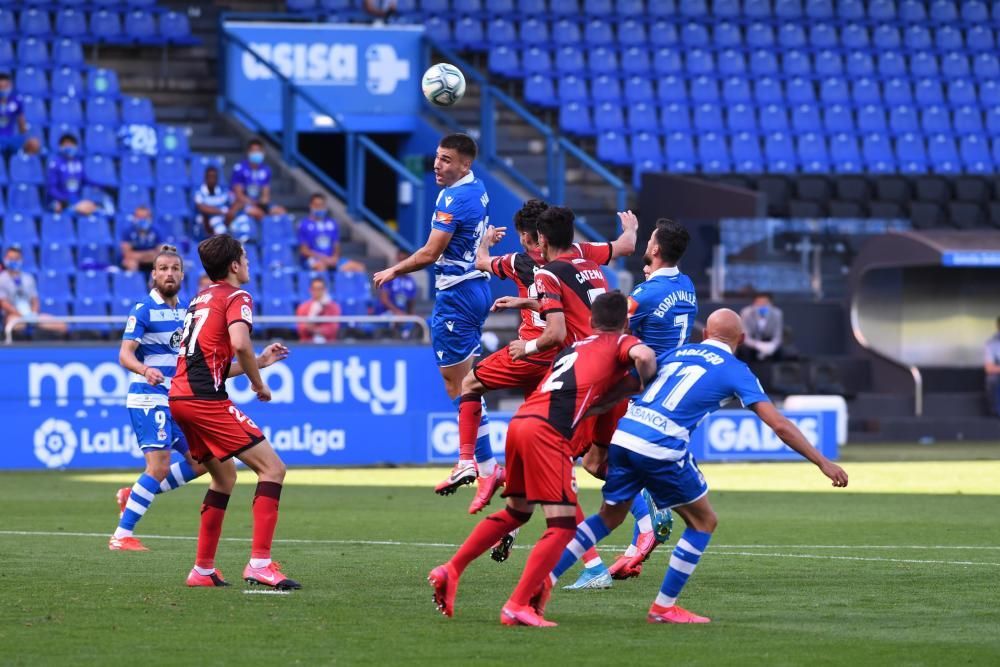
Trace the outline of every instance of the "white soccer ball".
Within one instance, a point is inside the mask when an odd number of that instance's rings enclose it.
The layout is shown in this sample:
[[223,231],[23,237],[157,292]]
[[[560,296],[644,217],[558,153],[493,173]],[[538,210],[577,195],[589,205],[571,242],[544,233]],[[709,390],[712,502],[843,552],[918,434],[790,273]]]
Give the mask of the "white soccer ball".
[[422,91],[427,100],[436,105],[447,107],[455,104],[463,97],[466,87],[466,81],[462,72],[456,66],[446,63],[438,63],[427,69],[422,78]]

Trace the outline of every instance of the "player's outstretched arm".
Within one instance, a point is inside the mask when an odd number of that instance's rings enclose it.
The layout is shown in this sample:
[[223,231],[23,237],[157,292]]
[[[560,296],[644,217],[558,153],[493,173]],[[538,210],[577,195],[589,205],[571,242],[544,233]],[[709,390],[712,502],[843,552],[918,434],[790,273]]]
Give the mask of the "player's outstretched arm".
[[612,258],[627,256],[631,256],[635,250],[637,242],[637,234],[639,223],[637,218],[631,210],[624,212],[618,212],[618,216],[623,230],[621,235],[615,240],[611,242],[612,250]]
[[[287,347],[280,343],[273,343],[265,348],[260,355],[256,357],[258,368],[263,369],[287,358],[289,351]],[[231,365],[228,377],[230,378],[245,374],[241,364],[238,359]]]
[[561,346],[566,337],[565,314],[560,311],[547,313],[545,319],[546,325],[542,333],[537,339],[526,342],[520,339],[516,339],[509,344],[508,349],[511,358],[516,361],[558,346]]
[[426,244],[407,258],[389,268],[374,274],[373,279],[374,288],[378,288],[394,279],[395,277],[421,270],[434,263],[444,252],[452,237],[452,233],[435,229],[431,231]]
[[765,401],[760,401],[749,406],[749,409],[756,413],[759,418],[772,429],[781,440],[792,449],[819,467],[822,473],[832,480],[834,487],[846,487],[848,483],[848,475],[841,467],[830,461],[811,445],[798,428],[778,411],[772,403]]
[[477,249],[475,269],[486,272],[492,272],[492,262],[493,258],[488,251],[501,240],[503,239],[506,233],[506,227],[498,227],[488,226],[485,231],[481,242]]
[[246,374],[250,380],[251,386],[257,395],[259,401],[266,402],[271,400],[271,393],[268,387],[262,380],[251,340],[249,327],[245,321],[237,321],[229,325],[228,329],[229,337],[242,373]]
[[155,368],[149,367],[137,359],[136,352],[140,344],[140,340],[123,340],[120,348],[119,357],[119,362],[122,367],[146,378],[147,383],[154,386],[161,384],[165,380],[162,372]]
[[491,312],[496,312],[501,310],[522,309],[532,310],[536,312],[540,311],[540,304],[538,300],[530,297],[522,297],[504,296],[497,299],[491,307]]

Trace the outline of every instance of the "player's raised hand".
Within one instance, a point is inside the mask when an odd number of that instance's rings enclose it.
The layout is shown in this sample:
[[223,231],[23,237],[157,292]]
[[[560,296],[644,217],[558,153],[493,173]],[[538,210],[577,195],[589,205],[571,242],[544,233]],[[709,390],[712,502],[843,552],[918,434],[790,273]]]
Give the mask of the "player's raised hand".
[[161,371],[152,367],[148,367],[144,373],[144,377],[150,386],[156,386],[162,384],[164,380],[164,377]]
[[821,464],[820,468],[824,475],[831,479],[834,487],[846,487],[848,484],[848,476],[845,470],[838,465],[829,461],[826,461]]
[[618,215],[623,231],[627,232],[632,231],[637,231],[639,224],[637,216],[630,210],[623,212],[618,212]]
[[520,339],[516,339],[509,344],[508,349],[509,354],[512,360],[516,361],[528,357],[525,350],[526,346],[526,342]]
[[378,288],[394,279],[396,275],[394,267],[390,267],[390,268],[377,272],[373,276],[373,284],[375,288]]
[[271,402],[271,392],[269,388],[266,384],[262,384],[260,387],[254,386],[253,389],[257,396],[258,401],[263,402]]
[[485,239],[488,247],[492,247],[501,241],[505,237],[507,228],[505,227],[498,227],[488,226],[484,234]]
[[259,367],[264,368],[283,360],[289,356],[289,349],[281,343],[273,343],[264,348],[258,360]]

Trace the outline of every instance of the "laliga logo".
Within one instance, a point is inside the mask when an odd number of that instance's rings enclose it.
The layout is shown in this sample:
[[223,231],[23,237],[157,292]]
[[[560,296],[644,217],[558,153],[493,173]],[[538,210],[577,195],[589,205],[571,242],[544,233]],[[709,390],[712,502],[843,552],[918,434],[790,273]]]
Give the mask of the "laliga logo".
[[34,451],[36,458],[49,468],[59,468],[68,465],[72,459],[78,444],[77,438],[71,425],[63,420],[49,418],[43,422],[34,435]]

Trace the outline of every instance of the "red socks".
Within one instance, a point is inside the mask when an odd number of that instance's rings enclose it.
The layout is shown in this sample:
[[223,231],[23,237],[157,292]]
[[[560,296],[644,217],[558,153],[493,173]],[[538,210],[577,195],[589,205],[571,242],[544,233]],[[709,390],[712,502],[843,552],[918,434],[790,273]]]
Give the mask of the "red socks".
[[221,533],[223,522],[230,495],[209,489],[206,494],[201,509],[201,516],[199,533],[197,545],[195,566],[205,569],[214,569],[214,561]]
[[493,546],[498,540],[511,531],[527,522],[532,514],[506,508],[488,516],[477,525],[449,562],[459,575],[475,559]]
[[575,536],[577,523],[573,517],[555,517],[547,519],[547,529],[532,550],[520,579],[510,599],[511,603],[522,606],[528,604],[531,598],[558,563],[566,547]]
[[459,460],[474,460],[476,444],[482,416],[482,396],[470,393],[461,396],[459,406],[459,441],[460,445]]
[[[595,546],[594,548],[593,546],[584,553],[580,560],[585,564],[596,558],[600,558]],[[576,508],[576,519],[577,525],[583,522],[586,518],[578,502]]]
[[253,519],[253,529],[251,558],[258,559],[266,559],[270,558],[273,537],[278,517],[278,508],[282,485],[276,482],[260,481],[257,485],[252,509]]

